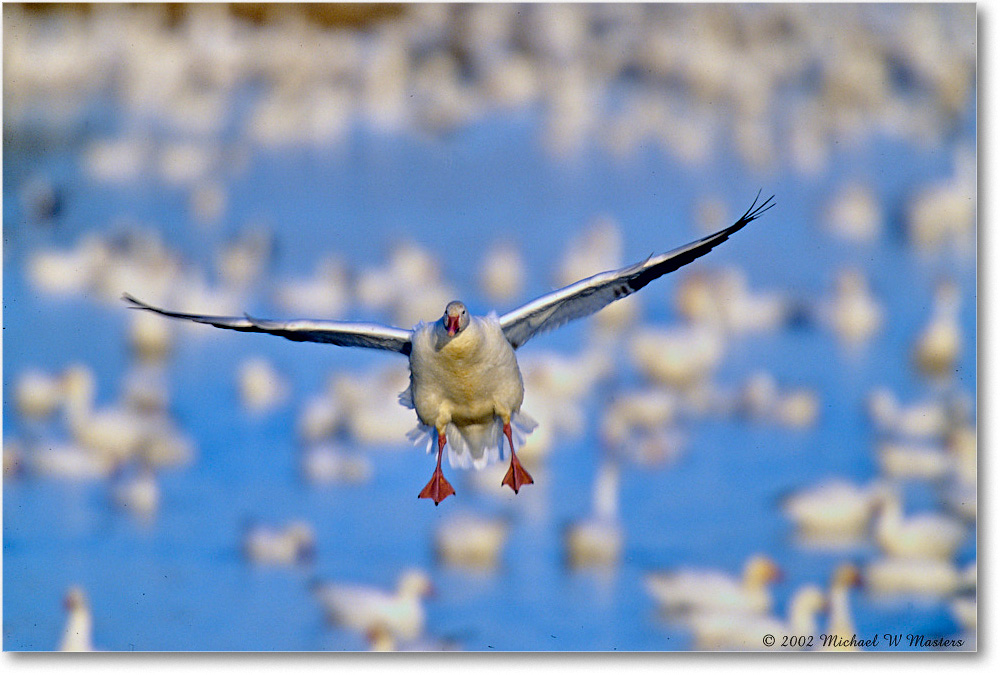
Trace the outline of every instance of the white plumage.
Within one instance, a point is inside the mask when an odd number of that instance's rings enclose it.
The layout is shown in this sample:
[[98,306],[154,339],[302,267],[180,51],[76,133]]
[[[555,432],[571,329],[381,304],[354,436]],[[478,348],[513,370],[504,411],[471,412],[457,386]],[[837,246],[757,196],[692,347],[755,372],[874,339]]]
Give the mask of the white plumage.
[[318,586],[316,592],[331,621],[344,627],[367,634],[373,631],[384,631],[397,640],[415,640],[423,631],[426,616],[421,600],[433,589],[430,580],[425,573],[419,570],[407,570],[400,578],[396,591],[392,593],[376,588],[366,586],[328,583]]
[[682,569],[668,573],[653,573],[646,576],[646,588],[664,610],[673,613],[683,613],[706,610],[751,613],[762,613],[770,610],[772,601],[769,585],[780,577],[780,570],[772,560],[762,555],[755,555],[746,562],[741,579],[716,570]]
[[[787,620],[783,621],[773,616],[729,611],[710,611],[697,613],[687,621],[693,632],[697,649],[726,650],[761,650],[770,651],[788,649],[784,637],[811,636],[818,638],[816,615],[826,606],[826,600],[818,587],[810,584],[799,589],[789,602]],[[767,647],[763,641],[764,634],[776,637],[775,646]],[[791,649],[803,648],[797,645]]]
[[92,640],[92,617],[86,596],[81,588],[74,586],[68,590],[64,600],[64,604],[67,611],[67,618],[59,648],[60,651],[69,652],[94,651]]
[[881,512],[876,524],[876,539],[881,548],[888,554],[893,556],[950,559],[965,537],[965,528],[958,520],[942,514],[931,512],[918,514],[905,517],[898,496],[888,489],[882,497]]

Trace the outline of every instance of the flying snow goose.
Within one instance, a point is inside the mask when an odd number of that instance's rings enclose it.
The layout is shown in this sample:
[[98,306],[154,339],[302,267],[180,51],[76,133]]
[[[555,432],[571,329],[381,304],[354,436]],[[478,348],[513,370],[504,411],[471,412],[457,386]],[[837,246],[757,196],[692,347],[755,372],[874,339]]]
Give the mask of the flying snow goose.
[[419,323],[411,330],[374,324],[307,320],[282,321],[182,313],[156,308],[124,293],[123,298],[134,306],[167,316],[239,331],[270,333],[295,341],[307,341],[394,351],[410,357],[410,386],[398,397],[403,405],[415,409],[420,424],[409,436],[415,442],[426,441],[429,450],[437,444],[437,463],[431,479],[418,496],[433,499],[436,505],[455,492],[441,471],[441,459],[446,443],[451,449],[449,458],[451,465],[483,467],[501,456],[505,437],[511,449],[510,467],[502,482],[517,493],[521,487],[534,481],[521,465],[515,451],[515,437],[522,442],[537,424],[520,410],[525,393],[515,351],[535,335],[592,314],[616,300],[634,293],[655,279],[697,259],[773,207],[772,196],[758,205],[758,198],[733,225],[694,242],[621,269],[600,273],[545,295],[502,316],[473,317],[459,300],[448,303],[441,319],[431,324]]

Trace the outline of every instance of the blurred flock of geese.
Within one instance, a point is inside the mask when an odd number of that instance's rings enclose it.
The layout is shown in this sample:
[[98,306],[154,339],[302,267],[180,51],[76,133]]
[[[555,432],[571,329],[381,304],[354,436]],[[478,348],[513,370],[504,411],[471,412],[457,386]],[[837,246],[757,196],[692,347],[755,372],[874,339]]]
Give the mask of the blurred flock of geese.
[[[410,6],[357,29],[325,25],[303,11],[276,12],[259,26],[220,6],[189,6],[179,18],[162,7],[91,6],[84,12],[32,12],[20,6],[4,5],[5,143],[22,132],[73,135],[87,98],[112,86],[127,121],[122,136],[87,141],[80,166],[90,179],[126,186],[140,174],[188,187],[193,222],[216,223],[226,210],[225,171],[243,161],[225,138],[233,93],[251,81],[265,83],[237,132],[242,142],[275,147],[335,145],[358,118],[378,129],[439,134],[485,117],[493,110],[543,105],[543,144],[560,157],[597,138],[620,156],[652,141],[682,163],[702,162],[727,138],[752,169],[782,163],[806,173],[822,173],[835,143],[876,132],[900,135],[918,144],[942,143],[974,94],[975,8],[968,6],[615,6]],[[780,508],[802,545],[837,551],[872,542],[879,554],[863,565],[846,558],[823,587],[806,583],[779,614],[769,590],[782,578],[775,562],[763,553],[747,560],[741,576],[710,568],[647,569],[645,589],[667,620],[685,625],[699,649],[762,649],[761,635],[853,635],[851,600],[859,584],[873,596],[930,598],[948,604],[970,647],[976,643],[976,562],[959,567],[955,554],[974,534],[977,505],[977,438],[973,392],[958,388],[952,377],[968,340],[958,319],[962,300],[957,282],[942,278],[923,328],[911,337],[911,364],[928,386],[915,396],[877,386],[867,398],[879,475],[867,484],[831,479],[787,495]],[[606,400],[596,424],[601,460],[592,488],[592,513],[566,527],[562,544],[568,567],[610,569],[620,564],[629,533],[617,512],[623,462],[652,467],[672,460],[684,449],[683,426],[692,420],[737,418],[792,429],[811,429],[821,411],[823,391],[785,385],[764,369],[726,390],[712,376],[738,336],[781,331],[803,321],[857,349],[877,339],[891,319],[861,265],[842,268],[826,297],[808,301],[787,291],[754,289],[740,269],[708,267],[679,272],[672,325],[642,323],[631,299],[614,304],[592,319],[585,344],[576,355],[528,349],[521,357],[527,408],[541,424],[519,454],[535,471],[561,443],[587,433],[587,396],[600,386]],[[305,278],[270,278],[274,237],[262,228],[248,229],[216,251],[210,274],[187,261],[152,229],[86,233],[69,248],[40,248],[27,255],[23,272],[33,294],[115,304],[124,289],[153,304],[212,314],[239,314],[267,287],[267,301],[286,314],[348,319],[359,308],[406,327],[435,316],[455,294],[434,254],[414,243],[397,244],[382,264],[356,270],[332,253]],[[206,329],[122,309],[131,361],[115,402],[98,402],[94,370],[82,362],[55,373],[38,367],[17,368],[6,388],[19,433],[3,432],[4,480],[101,481],[115,507],[151,522],[160,507],[159,475],[197,462],[198,444],[171,415],[169,365],[178,341],[203,338]],[[301,474],[313,486],[378,481],[364,448],[399,444],[414,420],[395,400],[408,383],[402,365],[363,373],[338,372],[296,411]],[[363,635],[373,650],[460,648],[429,633],[423,604],[433,585],[426,570],[402,571],[394,591],[316,580],[314,596],[333,622]],[[906,248],[924,255],[966,255],[975,248],[975,151],[958,145],[952,178],[915,189],[903,213]],[[488,570],[501,564],[510,526],[505,519],[458,511],[441,522],[433,542],[441,564]],[[322,537],[307,521],[253,525],[234,535],[249,565],[308,566]],[[623,232],[605,216],[583,227],[548,273],[557,286],[623,264]],[[848,182],[818,217],[833,236],[861,247],[880,240],[886,215],[873,188]],[[272,363],[254,356],[234,374],[242,406],[263,416],[287,402],[293,386]],[[518,248],[505,242],[482,255],[480,290],[491,302],[516,302],[525,287],[528,267]],[[26,227],[59,219],[59,186],[37,174],[23,181],[20,196]],[[92,622],[85,589],[73,586],[66,594],[67,621],[60,649],[92,650]],[[913,513],[900,487],[909,480],[936,487],[941,508]],[[468,476],[470,485],[486,494],[499,491],[503,464]],[[728,214],[721,200],[705,199],[696,212],[708,231]],[[616,384],[612,344],[640,377],[637,385]],[[171,132],[154,141],[141,130],[152,119]],[[617,108],[602,104],[612,93],[624,102]]]

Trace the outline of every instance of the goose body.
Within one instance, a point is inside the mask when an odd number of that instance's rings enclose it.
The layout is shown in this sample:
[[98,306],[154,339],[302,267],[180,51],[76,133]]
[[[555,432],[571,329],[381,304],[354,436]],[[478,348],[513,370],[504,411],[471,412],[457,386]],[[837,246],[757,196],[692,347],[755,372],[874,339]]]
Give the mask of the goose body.
[[535,427],[534,422],[525,415],[518,415],[524,396],[523,381],[513,348],[503,335],[502,328],[495,313],[485,317],[471,317],[467,327],[451,339],[441,322],[419,325],[413,332],[410,360],[410,387],[399,397],[404,406],[414,408],[420,423],[416,435],[428,436],[436,429],[443,429],[452,445],[449,460],[452,466],[482,468],[499,458],[502,451],[503,420],[514,418],[520,431],[526,435]]
[[876,505],[876,495],[872,488],[859,486],[840,480],[831,481],[791,494],[782,504],[784,512],[796,525],[800,533],[810,539],[843,539],[861,535],[866,529]]
[[672,613],[687,613],[701,611],[721,611],[759,614],[770,610],[772,601],[769,585],[780,577],[780,570],[773,561],[761,554],[750,558],[745,565],[742,578],[737,578],[716,570],[683,569],[668,573],[654,573],[646,576],[646,588],[665,611]]
[[573,523],[565,530],[566,560],[571,568],[612,568],[619,562],[624,539],[624,534],[618,516],[620,470],[614,462],[606,461],[599,469],[593,486],[593,514],[582,520]]
[[919,335],[913,349],[913,359],[919,370],[928,375],[938,377],[946,375],[953,369],[961,351],[962,334],[958,318],[960,306],[960,296],[958,288],[954,282],[949,281],[941,283],[935,294],[935,305],[931,320]]
[[59,651],[72,652],[94,651],[92,640],[92,617],[88,602],[83,590],[75,585],[68,590],[64,600],[64,604],[67,611],[67,619],[60,644]]
[[848,645],[835,639],[831,640],[828,645],[822,647],[823,651],[857,651],[859,648],[849,643],[850,639],[855,633],[855,626],[850,605],[850,595],[851,589],[860,585],[861,581],[860,571],[852,563],[845,563],[836,567],[831,580],[831,586],[829,598],[829,619],[826,634],[848,641]]
[[433,589],[425,573],[412,569],[401,576],[396,592],[388,592],[378,588],[349,584],[327,584],[317,587],[316,592],[331,621],[344,627],[367,634],[377,630],[382,631],[396,640],[415,640],[423,631],[426,616],[421,599]]
[[940,513],[930,512],[904,516],[899,499],[895,494],[889,493],[882,497],[881,513],[876,524],[876,538],[879,545],[888,555],[901,557],[934,558],[945,560],[950,559],[965,538],[965,527],[956,519]]
[[441,472],[441,461],[446,447],[451,465],[482,468],[501,456],[505,445],[510,448],[510,467],[502,482],[516,491],[534,481],[518,460],[515,450],[537,424],[519,409],[524,399],[524,386],[515,351],[534,336],[596,312],[615,301],[636,292],[655,279],[699,258],[773,206],[771,197],[758,205],[757,200],[733,225],[687,245],[616,270],[599,273],[542,296],[502,316],[472,317],[462,302],[450,301],[438,322],[418,324],[411,330],[374,324],[308,320],[280,321],[180,313],[153,307],[126,294],[122,297],[136,307],[166,316],[238,331],[268,333],[296,341],[308,341],[393,351],[409,357],[410,385],[399,397],[400,403],[415,410],[419,424],[408,436],[416,443],[425,442],[431,451],[437,445],[437,464],[431,479],[418,496],[438,503],[455,492]]
[[872,594],[878,596],[902,596],[933,599],[943,599],[956,593],[968,586],[974,587],[974,583],[964,578],[955,565],[947,560],[932,558],[889,556],[872,561],[866,566],[864,574],[865,584]]
[[[819,588],[813,585],[805,585],[797,591],[789,603],[787,620],[783,621],[775,616],[727,611],[712,611],[695,614],[688,622],[694,635],[696,648],[706,650],[763,650],[786,649],[783,638],[797,636],[818,636],[816,616],[825,606],[825,599]],[[775,636],[777,647],[767,647],[762,640],[764,635]]]
[[315,536],[312,529],[306,522],[294,521],[282,528],[276,528],[265,526],[256,526],[248,529],[244,536],[243,547],[244,556],[253,563],[265,565],[292,565],[312,559],[315,549]]
[[435,532],[435,549],[438,558],[445,563],[453,566],[484,570],[497,568],[510,527],[505,520],[498,518],[491,518],[468,514],[460,514],[444,522]]

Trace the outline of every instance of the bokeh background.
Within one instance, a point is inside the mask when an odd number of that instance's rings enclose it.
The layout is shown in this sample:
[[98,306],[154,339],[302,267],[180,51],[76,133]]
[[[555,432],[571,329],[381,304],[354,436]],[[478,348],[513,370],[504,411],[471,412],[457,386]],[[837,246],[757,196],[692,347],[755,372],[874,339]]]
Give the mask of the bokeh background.
[[[750,557],[764,554],[783,570],[767,614],[786,619],[796,592],[811,584],[840,599],[815,617],[817,636],[847,617],[858,634],[908,633],[976,642],[976,15],[974,5],[6,5],[3,9],[3,649],[52,651],[61,645],[67,590],[82,589],[93,616],[93,645],[106,650],[361,650],[385,644],[327,621],[317,587],[334,581],[392,590],[405,569],[422,568],[435,583],[420,638],[387,646],[475,650],[682,650],[712,647],[691,616],[665,610],[650,588],[651,575],[714,570],[738,577]],[[180,325],[126,309],[121,292],[183,311],[380,321],[406,327],[438,317],[446,301],[461,297],[474,312],[505,311],[568,282],[672,248],[731,223],[759,192],[778,205],[714,252],[598,315],[533,340],[518,353],[528,392],[524,409],[541,423],[521,455],[536,481],[516,496],[499,486],[504,464],[477,473],[445,468],[458,493],[437,507],[417,498],[434,460],[405,439],[415,419],[394,400],[406,383],[406,361],[395,356]],[[847,563],[861,571],[862,586],[838,589],[833,576]],[[758,625],[730,618],[736,632]]]

